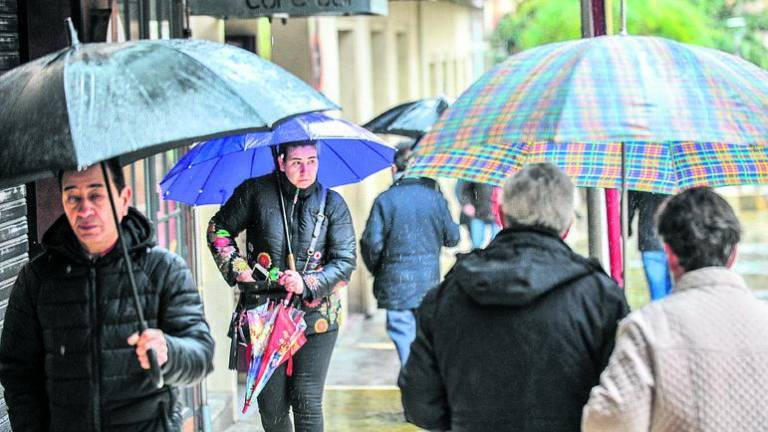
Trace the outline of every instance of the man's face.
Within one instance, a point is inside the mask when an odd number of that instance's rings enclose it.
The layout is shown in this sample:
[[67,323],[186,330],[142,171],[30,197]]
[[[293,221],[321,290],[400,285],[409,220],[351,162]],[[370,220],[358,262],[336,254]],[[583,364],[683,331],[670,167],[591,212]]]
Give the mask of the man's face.
[[[70,225],[80,242],[89,254],[101,254],[108,250],[116,243],[118,236],[100,165],[94,165],[83,171],[69,171],[64,173],[62,177],[62,200],[63,208]],[[114,183],[110,182],[118,216],[121,220],[127,213],[131,192],[130,188],[126,186],[118,196]]]
[[318,173],[319,161],[317,153],[317,148],[313,145],[306,145],[308,146],[291,147],[279,161],[280,170],[284,172],[289,181],[295,186],[300,189],[306,188],[315,182]]

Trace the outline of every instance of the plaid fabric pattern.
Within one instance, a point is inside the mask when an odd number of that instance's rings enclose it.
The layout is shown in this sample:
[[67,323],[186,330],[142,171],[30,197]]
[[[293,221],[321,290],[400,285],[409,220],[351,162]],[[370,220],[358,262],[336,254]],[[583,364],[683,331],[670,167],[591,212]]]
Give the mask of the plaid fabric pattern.
[[[576,143],[564,144],[548,142],[526,144],[515,146],[481,146],[465,151],[446,151],[420,157],[409,171],[409,175],[433,177],[450,177],[502,186],[507,177],[527,164],[547,161],[556,164],[568,174],[579,187],[621,188],[622,152],[621,143]],[[768,184],[768,146],[748,146],[732,144],[683,142],[666,144],[635,142],[624,143],[626,153],[627,189],[671,194],[695,186],[708,185],[714,187],[744,184]]]
[[618,187],[621,176],[621,142],[626,143],[628,186],[632,189],[667,192],[702,184],[715,186],[759,183],[768,181],[766,158],[768,143],[768,72],[734,56],[715,50],[683,44],[657,37],[625,36],[609,36],[546,45],[515,55],[486,73],[457,100],[418,145],[414,164],[408,174],[414,176],[446,176],[499,184],[514,170],[529,162],[549,160],[564,168],[580,186]]

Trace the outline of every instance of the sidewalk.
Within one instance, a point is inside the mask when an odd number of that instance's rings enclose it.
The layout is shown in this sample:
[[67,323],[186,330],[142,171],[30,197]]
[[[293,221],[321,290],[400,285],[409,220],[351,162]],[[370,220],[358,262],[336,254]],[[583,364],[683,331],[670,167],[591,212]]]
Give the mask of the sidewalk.
[[[368,319],[358,313],[348,317],[338,338],[329,369],[324,400],[325,430],[334,432],[415,431],[419,429],[404,423],[399,390],[395,384],[400,365],[395,349],[385,332],[385,315],[383,310],[377,310],[373,316]],[[258,407],[254,404],[247,414],[241,415],[235,424],[227,429],[226,432],[243,432],[264,431],[259,422]],[[242,408],[242,393],[237,403]]]

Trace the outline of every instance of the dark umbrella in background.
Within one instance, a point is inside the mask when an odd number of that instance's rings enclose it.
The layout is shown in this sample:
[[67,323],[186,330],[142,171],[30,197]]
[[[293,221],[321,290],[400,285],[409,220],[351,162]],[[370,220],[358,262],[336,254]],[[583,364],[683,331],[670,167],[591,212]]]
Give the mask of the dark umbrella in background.
[[[203,139],[268,128],[284,118],[303,113],[338,108],[335,104],[287,71],[244,50],[221,44],[198,40],[146,40],[114,44],[80,44],[73,26],[68,18],[72,46],[18,67],[0,76],[0,187],[27,182],[53,175],[59,171],[81,169],[100,162],[108,183],[104,160],[117,157],[125,163]],[[133,278],[132,265],[114,207],[114,199],[107,188],[132,289],[141,332],[147,329]],[[162,376],[153,352],[148,352],[153,382],[160,388],[163,384]]]
[[445,110],[450,106],[450,102],[447,98],[441,96],[433,98],[423,99],[398,105],[386,111],[362,126],[375,133],[400,135],[416,139],[417,141],[425,134],[429,132]]

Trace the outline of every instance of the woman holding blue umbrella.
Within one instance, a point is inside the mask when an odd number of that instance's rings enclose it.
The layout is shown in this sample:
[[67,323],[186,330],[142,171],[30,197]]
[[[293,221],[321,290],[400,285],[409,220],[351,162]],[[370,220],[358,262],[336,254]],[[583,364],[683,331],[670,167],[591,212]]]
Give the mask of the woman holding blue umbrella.
[[[341,306],[336,289],[348,281],[355,266],[355,236],[350,213],[344,200],[338,193],[327,189],[316,180],[321,159],[320,147],[310,140],[281,145],[277,153],[277,170],[273,173],[249,179],[240,184],[210,222],[208,229],[208,241],[215,260],[225,279],[231,285],[240,285],[245,308],[250,309],[269,300],[281,299],[291,292],[301,300],[301,309],[305,312],[307,342],[292,358],[292,374],[290,362],[277,369],[257,398],[262,422],[266,431],[291,431],[289,411],[292,407],[295,431],[323,431],[322,398],[324,384],[339,325]],[[234,239],[245,229],[247,253],[241,254]],[[297,251],[295,262],[291,251]]]

